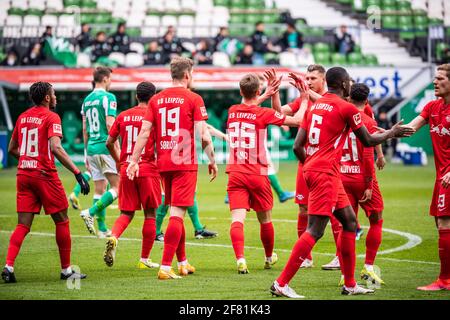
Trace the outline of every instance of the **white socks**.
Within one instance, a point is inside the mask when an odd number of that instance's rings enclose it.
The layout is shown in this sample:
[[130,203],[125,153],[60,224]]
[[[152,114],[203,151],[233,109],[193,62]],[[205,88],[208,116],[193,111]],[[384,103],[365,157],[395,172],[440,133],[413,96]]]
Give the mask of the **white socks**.
[[245,258],[240,258],[237,260],[237,264],[238,266],[241,262],[242,263],[246,264],[246,262]]

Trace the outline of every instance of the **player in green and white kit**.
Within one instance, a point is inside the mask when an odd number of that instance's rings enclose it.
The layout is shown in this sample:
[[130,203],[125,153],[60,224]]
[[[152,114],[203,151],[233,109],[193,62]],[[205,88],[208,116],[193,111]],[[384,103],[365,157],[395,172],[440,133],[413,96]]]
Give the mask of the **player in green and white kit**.
[[[114,122],[117,111],[117,102],[114,94],[108,92],[111,82],[111,69],[104,67],[97,67],[94,72],[94,78],[95,88],[85,99],[82,106],[83,126],[83,132],[86,160],[85,158],[86,167],[90,172],[95,185],[94,192],[93,207],[82,211],[80,215],[84,221],[88,230],[92,234],[96,234],[94,223],[94,217],[97,217],[99,238],[104,238],[110,236],[110,231],[107,227],[105,222],[106,218],[106,208],[117,198],[119,182],[119,177],[115,162],[111,156],[106,146],[109,131]],[[109,181],[110,189],[106,192]],[[119,149],[118,143],[116,146]]]

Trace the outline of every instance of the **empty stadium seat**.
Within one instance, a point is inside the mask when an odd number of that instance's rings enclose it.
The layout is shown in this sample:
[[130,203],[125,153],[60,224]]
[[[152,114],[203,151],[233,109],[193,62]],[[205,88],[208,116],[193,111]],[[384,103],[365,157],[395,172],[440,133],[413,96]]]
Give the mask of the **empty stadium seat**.
[[298,63],[297,58],[295,54],[290,52],[283,52],[279,54],[279,61],[281,66],[290,67],[297,67],[298,65]]
[[22,24],[22,18],[21,16],[13,15],[9,15],[6,19],[6,25],[9,26],[21,26]]
[[144,20],[144,25],[147,26],[152,26],[156,27],[160,25],[160,17],[155,15],[149,15],[151,16],[146,16],[146,18]]
[[41,19],[41,24],[45,26],[49,26],[56,27],[58,25],[58,21],[57,16],[53,15],[43,15]]
[[89,55],[85,53],[78,53],[77,58],[77,67],[80,68],[87,68],[91,67],[91,63]]
[[215,52],[212,57],[213,63],[214,66],[227,68],[232,66],[229,58],[227,54],[223,52]]
[[165,27],[172,26],[176,26],[177,24],[177,17],[175,16],[170,15],[166,15],[162,17],[161,21],[161,25]]
[[23,26],[39,26],[40,24],[40,18],[37,16],[32,15],[28,15],[23,17]]
[[127,67],[138,67],[144,65],[144,62],[142,54],[134,53],[128,53],[125,57],[125,61],[124,65]]
[[117,52],[113,52],[108,56],[109,60],[115,61],[116,62],[120,65],[125,65],[125,55],[123,53]]
[[332,64],[337,65],[346,65],[347,63],[346,56],[342,54],[338,53],[333,53],[331,56],[331,60]]
[[130,50],[135,51],[140,54],[143,54],[145,52],[145,48],[143,44],[139,42],[134,42],[130,43]]
[[364,60],[362,54],[358,52],[353,52],[349,54],[347,58],[348,62],[348,64],[357,66],[362,65],[364,64]]

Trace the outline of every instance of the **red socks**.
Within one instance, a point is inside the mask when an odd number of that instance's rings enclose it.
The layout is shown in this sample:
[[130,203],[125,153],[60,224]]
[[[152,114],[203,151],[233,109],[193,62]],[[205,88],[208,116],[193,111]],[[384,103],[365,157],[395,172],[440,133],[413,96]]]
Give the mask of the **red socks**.
[[266,257],[272,257],[274,245],[274,228],[272,222],[270,222],[266,223],[260,224],[260,238],[264,248]]
[[439,232],[439,243],[438,241],[439,249],[439,254],[441,265],[441,269],[439,277],[439,279],[444,280],[449,280],[450,278],[450,229],[440,229]]
[[244,257],[244,225],[240,222],[234,222],[231,224],[230,231],[230,236],[233,247],[235,253],[236,259],[239,259]]
[[11,235],[7,254],[6,263],[6,264],[10,266],[14,266],[14,263],[17,256],[19,252],[24,239],[29,232],[30,228],[22,224],[18,224],[15,229],[13,233]]
[[[307,214],[299,213],[298,215],[297,228],[298,238],[300,238],[302,234],[306,231],[308,224],[308,216]],[[307,258],[307,259],[312,260],[312,254],[310,253]]]
[[331,226],[336,246],[336,256],[339,256],[339,249],[338,241],[340,232],[342,231],[342,227],[340,223],[337,218],[332,215],[330,218]]
[[128,226],[132,219],[132,217],[128,215],[124,214],[121,214],[116,220],[113,226],[112,231],[112,236],[116,237],[117,239],[121,236],[124,231]]
[[305,259],[311,251],[314,246],[316,242],[314,238],[307,232],[304,232],[300,238],[297,241],[293,248],[292,252],[286,265],[277,280],[277,281],[281,287],[289,283],[296,273]]
[[162,261],[162,266],[171,266],[172,264],[173,257],[178,247],[182,233],[183,227],[183,219],[179,217],[171,216],[169,221],[164,239],[164,245]]
[[366,239],[366,251],[365,264],[372,265],[373,265],[380,245],[382,240],[382,228],[383,220],[379,220],[378,222],[370,222],[370,226]]
[[343,231],[340,234],[339,238],[340,242],[339,244],[340,252],[339,257],[341,265],[341,271],[344,276],[345,284],[346,287],[355,287],[356,283],[354,276],[356,259],[355,244],[355,232]]
[[186,256],[185,247],[185,231],[184,224],[182,224],[182,227],[181,234],[178,246],[176,252],[178,262],[181,262],[187,260]]
[[147,218],[149,219],[144,219],[144,222],[142,230],[142,243],[141,258],[148,259],[155,240],[156,234],[156,222],[155,218]]
[[55,224],[56,228],[56,240],[59,250],[61,266],[62,270],[70,267],[71,245],[71,238],[69,224],[69,219],[63,222],[59,222]]

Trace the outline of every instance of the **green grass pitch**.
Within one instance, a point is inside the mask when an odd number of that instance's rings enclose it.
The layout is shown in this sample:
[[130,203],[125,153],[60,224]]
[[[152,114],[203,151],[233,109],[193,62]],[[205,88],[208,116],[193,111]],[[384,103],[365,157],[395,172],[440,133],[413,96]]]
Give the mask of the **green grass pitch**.
[[[18,284],[0,284],[0,299],[218,299],[273,299],[268,290],[272,282],[279,274],[287,259],[297,236],[296,228],[297,208],[293,201],[281,205],[275,198],[273,217],[276,235],[275,250],[281,259],[272,270],[263,270],[263,252],[259,237],[259,226],[253,212],[249,212],[245,230],[246,256],[250,273],[246,275],[237,274],[234,256],[229,237],[230,214],[227,205],[223,203],[226,187],[226,175],[222,165],[218,179],[210,184],[206,167],[200,166],[199,171],[198,198],[202,223],[219,232],[218,238],[206,240],[196,240],[190,219],[186,217],[187,251],[189,261],[198,269],[194,275],[175,281],[160,281],[156,278],[157,270],[140,270],[136,267],[140,252],[142,214],[138,213],[119,242],[116,264],[109,269],[102,260],[105,241],[89,236],[77,211],[70,209],[72,240],[72,264],[79,266],[89,277],[82,281],[79,289],[69,289],[64,281],[59,280],[59,258],[54,237],[54,225],[50,217],[43,215],[36,216],[31,234],[26,238],[16,262],[15,270]],[[314,269],[299,270],[291,285],[296,291],[310,299],[450,299],[449,291],[441,292],[423,293],[416,290],[417,286],[427,284],[437,277],[439,270],[437,234],[433,219],[427,214],[435,176],[433,163],[425,167],[410,167],[390,165],[378,175],[385,202],[384,227],[391,230],[384,233],[380,251],[394,250],[378,256],[376,263],[386,284],[373,295],[352,297],[341,296],[338,286],[339,271],[321,271],[320,266],[331,259],[335,250],[330,228],[314,249]],[[0,171],[0,263],[4,263],[10,234],[17,222],[15,210],[15,169]],[[293,163],[281,163],[279,177],[285,189],[294,190],[297,165]],[[58,169],[67,192],[71,189],[75,180],[66,170]],[[156,242],[150,256],[154,261],[160,262],[163,246]],[[110,228],[119,212],[113,209],[107,209],[107,223]],[[358,255],[364,253],[365,235],[357,244]],[[357,276],[363,265],[363,257],[358,257],[356,269]],[[91,196],[82,197],[82,206],[87,207],[91,202]],[[360,221],[363,226],[369,225],[367,218],[360,213]]]

